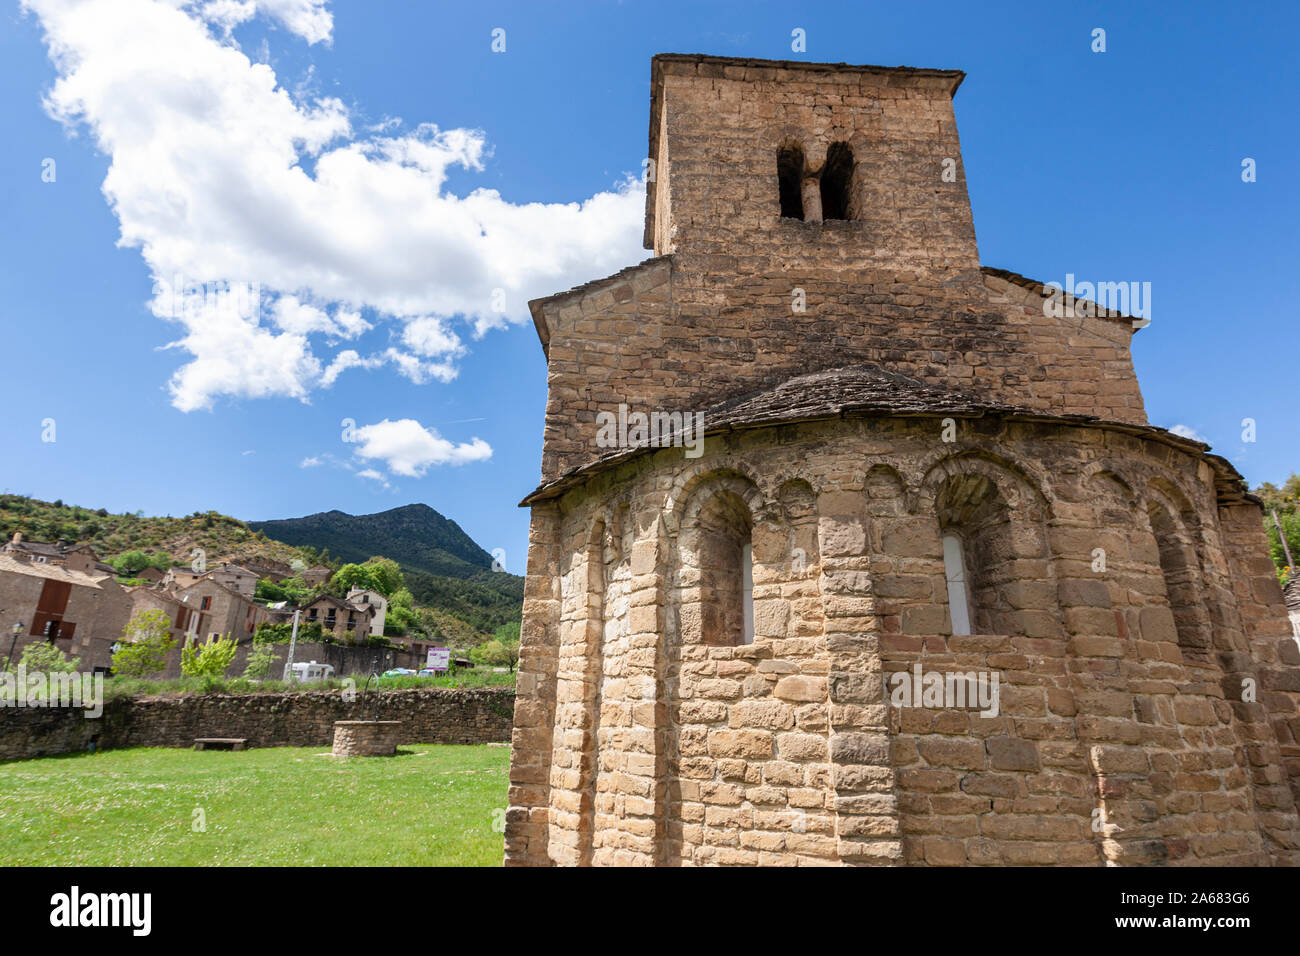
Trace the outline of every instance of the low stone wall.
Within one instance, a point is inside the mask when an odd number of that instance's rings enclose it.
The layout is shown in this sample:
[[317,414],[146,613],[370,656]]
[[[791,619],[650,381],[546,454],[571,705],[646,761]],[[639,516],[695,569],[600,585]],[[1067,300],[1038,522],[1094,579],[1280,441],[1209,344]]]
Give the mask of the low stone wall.
[[[334,677],[356,676],[360,677],[398,667],[417,669],[425,664],[423,660],[404,650],[363,645],[344,645],[300,640],[295,647],[294,660],[299,663],[314,662],[334,666]],[[254,647],[250,637],[244,636],[238,643],[236,655],[226,673],[232,676],[242,676]],[[175,679],[181,676],[181,648],[178,644],[169,654],[164,671],[159,676],[164,679]],[[288,655],[289,643],[270,645],[277,656],[269,674],[270,679],[281,679]]]
[[106,704],[101,718],[87,720],[79,709],[0,708],[0,761],[90,750],[132,747],[191,747],[196,737],[244,737],[251,747],[284,746],[331,746],[335,720],[374,719],[402,721],[397,743],[477,744],[510,741],[514,700],[513,688],[483,689],[426,689],[390,691],[366,697],[365,715],[361,714],[361,694],[349,703],[340,690],[277,694],[221,695],[119,699]]

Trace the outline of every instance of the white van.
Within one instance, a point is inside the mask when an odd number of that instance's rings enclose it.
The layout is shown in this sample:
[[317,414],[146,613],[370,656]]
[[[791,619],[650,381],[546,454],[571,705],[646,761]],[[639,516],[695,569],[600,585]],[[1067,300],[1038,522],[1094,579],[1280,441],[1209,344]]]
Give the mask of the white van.
[[332,665],[318,663],[312,660],[311,662],[293,663],[292,668],[293,679],[300,682],[312,682],[330,679],[334,676],[334,669]]

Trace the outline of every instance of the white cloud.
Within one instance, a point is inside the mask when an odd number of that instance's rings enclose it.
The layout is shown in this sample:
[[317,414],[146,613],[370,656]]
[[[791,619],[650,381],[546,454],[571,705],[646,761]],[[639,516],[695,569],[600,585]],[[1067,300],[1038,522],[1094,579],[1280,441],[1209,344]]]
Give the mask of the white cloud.
[[174,373],[169,384],[175,406],[183,412],[210,407],[215,395],[226,394],[257,398],[268,397],[306,398],[310,387],[321,375],[320,362],[312,355],[306,336],[295,333],[276,334],[239,313],[230,301],[213,299],[190,313],[185,321],[187,334],[165,348],[184,348],[196,357]]
[[368,369],[377,367],[383,364],[383,359],[371,358],[363,358],[356,350],[347,349],[339,352],[324,371],[319,380],[322,387],[331,387],[342,372],[350,368],[363,368]]
[[364,460],[381,460],[395,474],[419,478],[432,466],[445,464],[458,465],[470,462],[487,460],[493,454],[489,444],[476,437],[469,442],[457,444],[443,438],[435,431],[412,419],[384,420],[378,423],[360,427],[355,430],[356,456]]
[[436,317],[420,317],[409,322],[403,331],[402,341],[416,353],[423,356],[432,357],[446,355],[455,357],[463,353],[464,349],[455,333],[448,330],[444,321]]
[[444,383],[452,381],[457,377],[458,371],[454,364],[447,362],[423,362],[417,357],[394,348],[389,348],[382,354],[385,360],[392,363],[402,375],[416,384],[425,384],[435,379]]
[[208,0],[197,7],[198,14],[221,29],[227,34],[237,26],[251,19],[260,9],[310,44],[330,41],[332,30],[332,16],[325,8],[326,0]]
[[300,463],[299,468],[305,468],[317,467],[324,463],[321,458],[317,456],[310,456],[303,459]]
[[271,309],[273,322],[283,331],[305,335],[316,332],[322,332],[336,338],[353,338],[370,329],[370,324],[363,319],[359,312],[337,309],[333,318],[317,307],[300,301],[294,295],[283,295],[274,300]]
[[[72,130],[87,129],[111,162],[102,189],[120,223],[120,244],[138,249],[156,280],[183,275],[185,283],[257,283],[270,310],[223,315],[211,307],[177,313],[154,301],[154,312],[184,327],[173,346],[193,356],[171,379],[172,401],[180,410],[210,408],[219,397],[308,397],[312,390],[331,385],[345,368],[389,365],[412,382],[451,381],[465,348],[452,325],[467,322],[474,334],[529,319],[525,302],[616,271],[642,257],[640,238],[645,192],[634,179],[578,204],[511,203],[489,188],[458,196],[444,190],[449,169],[483,170],[489,151],[483,131],[386,122],[358,132],[342,100],[288,91],[269,65],[251,61],[228,32],[256,15],[267,15],[310,44],[331,41],[332,19],[322,0],[216,0],[200,4],[164,0],[22,0],[40,19],[58,76],[45,99],[46,110]],[[316,338],[356,340],[374,325],[393,325],[402,348],[318,356]]]
[[1210,444],[1209,440],[1189,426],[1182,424],[1176,424],[1168,429],[1172,434],[1207,444]]

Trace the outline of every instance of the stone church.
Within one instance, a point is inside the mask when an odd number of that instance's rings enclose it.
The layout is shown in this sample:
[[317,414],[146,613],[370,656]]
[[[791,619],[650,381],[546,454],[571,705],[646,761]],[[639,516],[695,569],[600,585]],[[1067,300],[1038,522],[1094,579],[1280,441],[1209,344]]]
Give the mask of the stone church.
[[[1300,863],[1300,657],[1266,547],[1260,508],[1233,467],[1202,444],[1148,424],[1129,349],[1143,321],[1095,297],[1071,297],[979,259],[953,111],[962,72],[662,54],[653,58],[645,242],[653,257],[616,275],[530,303],[549,371],[541,485],[524,500],[532,516],[504,852],[507,865],[1268,865]],[[1144,335],[1177,335],[1178,324],[1157,321]]]

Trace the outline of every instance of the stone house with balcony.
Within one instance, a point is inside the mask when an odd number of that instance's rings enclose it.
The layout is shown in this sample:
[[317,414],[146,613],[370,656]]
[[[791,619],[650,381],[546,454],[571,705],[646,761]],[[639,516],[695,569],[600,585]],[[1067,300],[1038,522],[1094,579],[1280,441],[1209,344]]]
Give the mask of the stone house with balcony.
[[352,633],[352,639],[359,642],[368,638],[373,632],[373,620],[377,612],[374,604],[356,603],[329,595],[323,595],[303,606],[301,623],[319,623],[323,632],[331,634],[337,640],[343,640],[348,633]]

